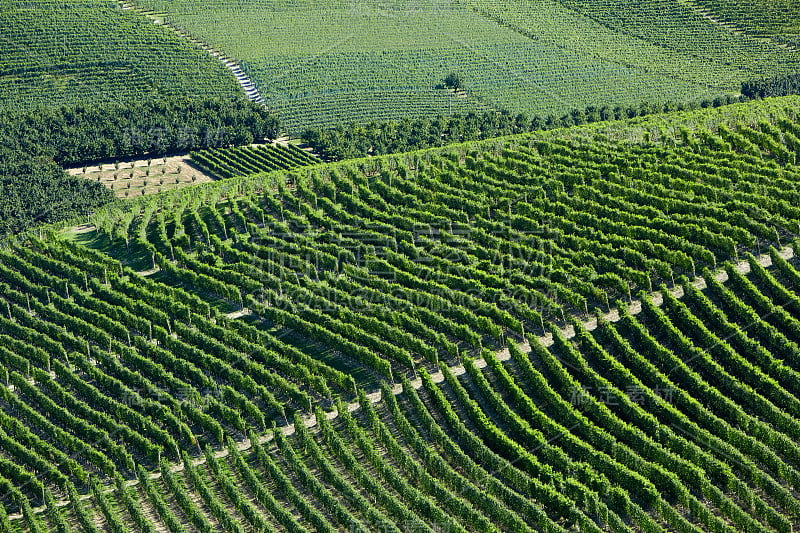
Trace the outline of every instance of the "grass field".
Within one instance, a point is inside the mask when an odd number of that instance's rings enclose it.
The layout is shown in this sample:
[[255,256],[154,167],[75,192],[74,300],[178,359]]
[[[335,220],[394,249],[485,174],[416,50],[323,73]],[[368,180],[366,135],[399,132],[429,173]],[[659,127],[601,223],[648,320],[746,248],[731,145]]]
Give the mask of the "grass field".
[[242,93],[229,71],[205,52],[189,44],[169,30],[156,26],[140,15],[122,9],[118,2],[106,0],[5,0],[0,7],[0,46],[4,52],[0,56],[0,107],[9,106],[14,108],[138,100],[166,95],[211,96],[236,96]]
[[[410,3],[400,0],[377,2],[329,0],[323,5],[307,1],[261,3],[219,0],[204,3],[202,7],[188,0],[139,0],[136,4],[163,14],[165,20],[237,59],[256,83],[269,106],[280,112],[286,128],[295,134],[303,128],[351,120],[361,121],[479,110],[491,105],[529,114],[561,113],[590,105],[637,105],[643,102],[686,101],[737,93],[743,79],[790,71],[798,66],[798,53],[742,33],[734,33],[678,0],[581,2],[577,0],[549,0],[498,2],[487,0],[434,0]],[[449,72],[461,73],[468,97],[460,99],[437,87]]]
[[790,97],[721,108],[580,127],[223,180],[112,204],[78,226],[47,229],[0,246],[0,531],[373,531],[381,527],[393,531],[791,531],[800,525],[800,453],[800,265],[798,261],[800,98]]

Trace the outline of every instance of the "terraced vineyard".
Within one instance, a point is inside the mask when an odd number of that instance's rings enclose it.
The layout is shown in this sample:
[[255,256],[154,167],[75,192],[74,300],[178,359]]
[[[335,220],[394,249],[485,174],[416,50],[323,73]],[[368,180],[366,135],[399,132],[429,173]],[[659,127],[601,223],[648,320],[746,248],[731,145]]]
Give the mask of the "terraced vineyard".
[[800,33],[800,12],[797,5],[791,1],[769,1],[759,0],[745,4],[737,4],[729,0],[701,0],[696,2],[697,7],[708,12],[722,23],[739,31],[745,31],[757,37],[770,39],[796,47],[800,44],[798,40]]
[[705,84],[718,90],[727,90],[742,77],[777,71],[796,63],[795,54],[744,35],[736,35],[705,17],[686,3],[673,0],[650,0],[646,2],[623,0],[586,1],[570,0],[529,2],[522,0],[501,3],[490,0],[469,0],[468,4],[477,11],[538,41],[543,41],[552,46],[573,51],[590,50],[602,60],[643,71],[656,72],[679,83]]
[[92,217],[93,227],[23,236],[0,250],[0,531],[407,531],[791,531],[799,526],[800,440],[800,267],[797,259],[800,182],[797,97],[684,115],[676,132],[672,116],[564,130],[223,180],[115,204]]
[[136,101],[160,95],[211,96],[235,97],[243,94],[234,79],[224,67],[202,50],[191,45],[170,31],[156,26],[140,15],[122,10],[118,2],[106,0],[6,0],[0,7],[0,42],[3,52],[0,62],[0,108],[10,106],[15,110],[21,107],[52,106],[80,103],[89,104],[122,101]]
[[[800,58],[797,51],[743,32],[734,33],[708,15],[708,9],[682,0],[524,1],[460,0],[359,2],[340,0],[259,3],[234,0],[214,0],[200,5],[191,0],[136,0],[135,5],[158,12],[167,22],[237,59],[256,85],[270,107],[278,111],[288,132],[297,134],[307,127],[331,126],[340,123],[445,115],[498,108],[534,115],[562,114],[589,106],[638,106],[643,102],[653,103],[697,101],[738,94],[743,80],[796,72]],[[466,90],[460,97],[440,86],[449,73],[459,73]]]
[[288,170],[321,162],[318,158],[301,149],[294,145],[275,144],[258,146],[221,149],[202,150],[191,154],[191,162],[205,173],[220,178],[228,178],[278,170]]

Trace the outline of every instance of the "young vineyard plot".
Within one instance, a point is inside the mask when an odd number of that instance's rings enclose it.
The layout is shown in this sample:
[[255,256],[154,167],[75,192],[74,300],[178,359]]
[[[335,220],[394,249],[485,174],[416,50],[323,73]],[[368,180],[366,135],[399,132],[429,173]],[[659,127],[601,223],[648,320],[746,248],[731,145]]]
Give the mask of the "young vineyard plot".
[[158,27],[142,16],[122,9],[117,2],[106,0],[5,0],[0,7],[0,109],[8,105],[17,110],[21,107],[54,106],[64,104],[133,101],[160,95],[173,96],[220,96],[233,97],[243,94],[234,79],[224,67],[202,50],[190,44],[170,31]]
[[[644,102],[655,103],[697,101],[738,94],[742,81],[796,71],[800,57],[797,51],[741,33],[733,33],[681,0],[606,0],[601,2],[573,0],[478,0],[380,1],[341,0],[277,2],[244,2],[237,0],[213,0],[199,4],[192,0],[135,0],[135,5],[158,12],[172,25],[236,59],[258,87],[268,106],[278,111],[287,130],[295,135],[307,127],[322,127],[343,123],[479,112],[493,107],[534,115],[562,114],[586,106],[637,106]],[[457,94],[447,89],[444,80],[451,74],[458,74],[464,91]]]
[[191,153],[191,163],[210,175],[222,178],[228,178],[278,170],[288,170],[299,167],[320,163],[321,160],[294,145],[275,144],[249,147],[204,150]]
[[112,190],[118,198],[128,198],[150,194],[155,194],[167,190],[208,182],[212,180],[210,176],[189,165],[190,156],[184,155],[154,159],[127,161],[93,165],[67,169],[69,174],[100,183]]
[[684,115],[685,128],[674,132],[667,117],[546,132],[396,155],[325,164],[228,179],[110,205],[77,230],[52,228],[3,243],[0,258],[0,531],[492,531],[791,531],[800,525],[800,347],[800,307],[798,117],[789,110],[797,97],[736,107]]

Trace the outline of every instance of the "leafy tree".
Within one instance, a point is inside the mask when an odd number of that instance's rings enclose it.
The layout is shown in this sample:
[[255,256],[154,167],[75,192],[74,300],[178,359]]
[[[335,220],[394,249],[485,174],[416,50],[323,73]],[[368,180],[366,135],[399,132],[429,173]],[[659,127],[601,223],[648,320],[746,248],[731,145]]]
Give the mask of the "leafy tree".
[[112,200],[113,193],[98,183],[70,176],[52,161],[42,157],[33,157],[3,149],[0,153],[0,235],[23,231],[39,223],[53,222],[80,215],[86,215],[94,209]]
[[460,90],[464,88],[463,80],[461,76],[458,72],[451,72],[444,78],[442,87],[455,90]]

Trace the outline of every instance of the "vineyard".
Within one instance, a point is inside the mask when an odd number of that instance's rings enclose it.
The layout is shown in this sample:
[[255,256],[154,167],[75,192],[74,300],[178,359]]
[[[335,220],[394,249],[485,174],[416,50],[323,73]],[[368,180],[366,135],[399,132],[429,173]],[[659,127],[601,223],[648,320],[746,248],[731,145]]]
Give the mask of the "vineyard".
[[795,47],[799,45],[800,26],[798,26],[798,6],[790,1],[769,1],[759,0],[742,5],[728,0],[700,0],[695,2],[697,8],[711,14],[723,24],[727,24],[739,31],[744,31],[757,37],[769,39]]
[[[799,98],[792,97],[710,110],[514,136],[411,153],[309,166],[223,180],[112,204],[98,211],[81,230],[51,228],[5,242],[0,257],[0,531],[443,531],[791,531],[800,525],[800,388],[800,243],[800,165]],[[249,171],[253,151],[211,153]]]
[[[200,5],[190,0],[136,0],[135,5],[158,12],[168,23],[235,58],[258,87],[268,106],[278,112],[287,131],[296,134],[308,127],[476,112],[497,108],[539,116],[557,115],[588,106],[637,106],[644,102],[656,103],[697,101],[738,94],[741,82],[753,78],[796,72],[800,59],[797,51],[745,32],[734,32],[708,15],[708,9],[682,0],[652,0],[645,2],[626,0],[548,0],[499,2],[492,0],[441,0],[411,3],[401,0],[374,2],[339,0],[258,3],[233,0],[214,0]],[[466,91],[460,97],[440,86],[449,73],[459,73]],[[709,1],[695,4],[731,4],[735,2]],[[772,20],[773,7],[762,21]],[[792,19],[791,12],[774,20]]]
[[118,2],[110,0],[6,0],[0,8],[0,42],[3,52],[0,62],[0,108],[14,109],[64,105],[135,101],[160,96],[213,96],[236,97],[243,93],[225,68],[205,52],[189,44],[171,32],[156,26],[140,15],[122,10]]
[[203,150],[192,153],[190,159],[193,165],[210,175],[219,178],[228,178],[236,176],[242,176],[278,170],[288,170],[321,162],[319,159],[294,145],[275,144],[235,148]]
[[135,161],[117,161],[113,163],[100,164],[67,169],[68,174],[102,184],[113,192],[117,198],[127,198],[149,194],[156,194],[174,188],[178,188],[211,181],[211,177],[189,165],[189,156],[173,156],[164,158]]

